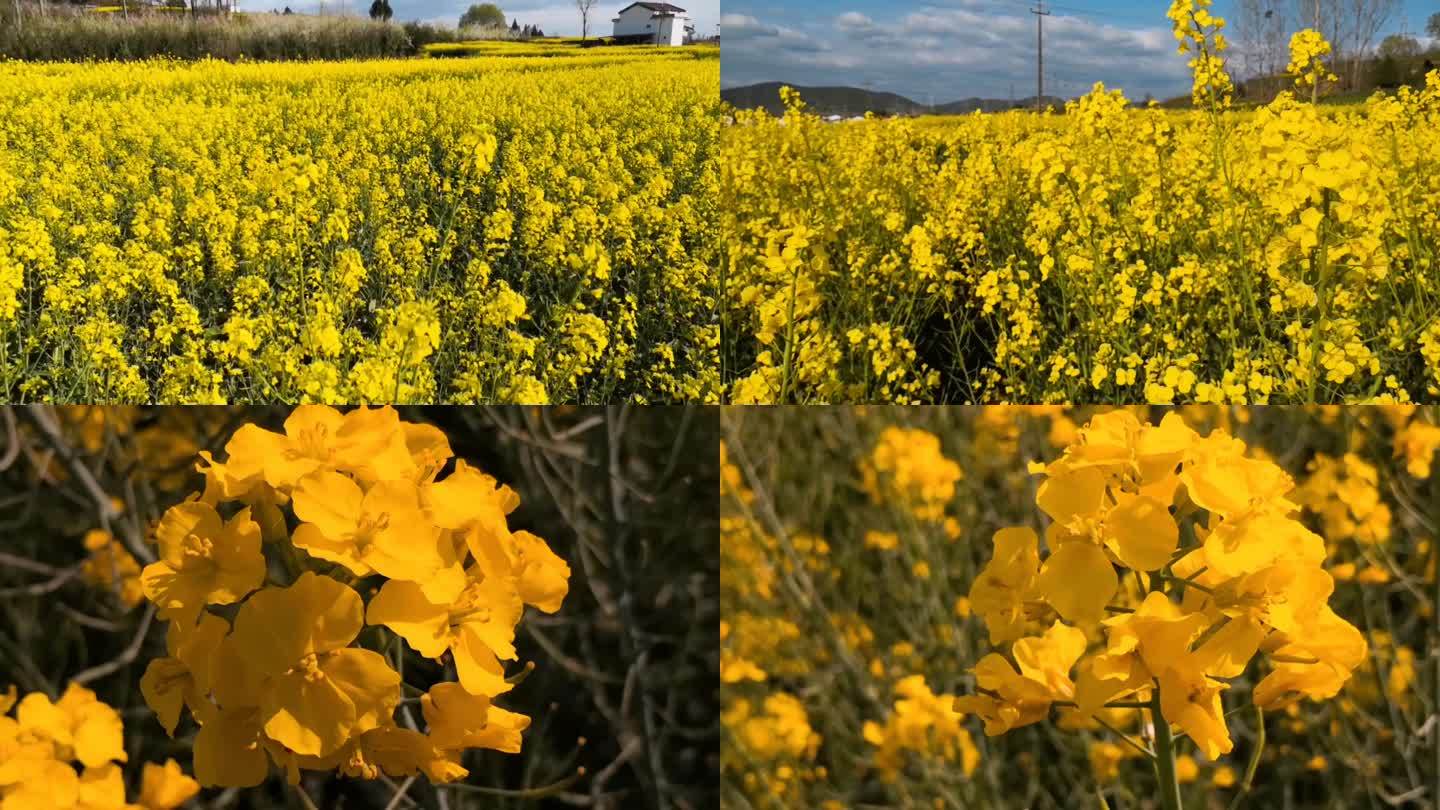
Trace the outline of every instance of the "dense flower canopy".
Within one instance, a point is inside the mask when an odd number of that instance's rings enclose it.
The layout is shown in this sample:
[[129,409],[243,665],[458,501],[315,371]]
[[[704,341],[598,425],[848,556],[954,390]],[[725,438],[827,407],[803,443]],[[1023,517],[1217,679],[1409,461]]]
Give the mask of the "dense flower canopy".
[[190,403],[257,402],[557,403],[600,401],[713,401],[719,396],[714,223],[717,206],[719,49],[564,49],[548,44],[537,51],[456,59],[397,59],[338,62],[175,60],[59,64],[0,62],[0,343],[0,373],[9,400]]

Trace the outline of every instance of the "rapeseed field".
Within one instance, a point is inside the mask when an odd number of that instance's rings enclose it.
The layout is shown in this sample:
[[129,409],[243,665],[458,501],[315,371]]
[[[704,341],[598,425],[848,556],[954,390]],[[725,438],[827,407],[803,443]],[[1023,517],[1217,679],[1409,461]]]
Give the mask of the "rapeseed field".
[[329,63],[169,62],[0,65],[0,389],[8,400],[168,402],[547,402],[715,400],[719,394],[714,273],[718,219],[718,52],[714,49],[573,53],[562,59],[520,56]]
[[1294,87],[1259,109],[1237,110],[1222,58],[1224,22],[1201,5],[1181,0],[1169,12],[1194,78],[1192,110],[1141,107],[1100,83],[1057,115],[1011,112],[940,120],[878,119],[831,124],[810,113],[792,91],[782,120],[754,111],[733,112],[722,132],[722,375],[729,401],[744,403],[895,402],[1327,403],[1431,400],[1440,395],[1440,186],[1440,73],[1431,72],[1422,88],[1404,88],[1343,109],[1316,103],[1329,47],[1314,31],[1297,32],[1290,49]]

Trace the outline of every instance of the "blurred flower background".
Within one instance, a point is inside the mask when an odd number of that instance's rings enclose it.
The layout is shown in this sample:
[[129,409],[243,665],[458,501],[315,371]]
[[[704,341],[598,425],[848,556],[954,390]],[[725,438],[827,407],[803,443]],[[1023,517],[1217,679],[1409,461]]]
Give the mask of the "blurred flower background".
[[[248,524],[230,516],[241,503],[264,538],[266,575],[274,586],[255,592],[273,602],[314,577],[291,566],[321,572],[320,582],[348,582],[368,603],[376,600],[370,566],[401,587],[411,575],[359,540],[357,558],[337,559],[335,539],[351,531],[315,506],[358,496],[351,477],[374,495],[367,469],[286,481],[304,470],[267,468],[259,477],[287,482],[261,495],[222,480],[240,464],[208,478],[195,470],[202,451],[223,464],[239,458],[228,443],[245,424],[247,437],[285,436],[290,408],[14,408],[0,408],[0,791],[6,810],[76,806],[90,810],[187,807],[241,808],[708,807],[714,806],[719,750],[716,509],[718,413],[697,408],[403,408],[399,412],[418,465],[433,438],[443,434],[456,461],[443,462],[443,482],[481,471],[519,496],[507,524],[516,537],[540,538],[568,568],[568,593],[552,591],[560,564],[546,562],[551,592],[533,591],[515,633],[516,658],[504,668],[514,687],[495,697],[495,705],[531,717],[518,754],[476,747],[454,757],[469,775],[444,785],[427,778],[457,775],[442,759],[421,764],[415,777],[351,778],[371,762],[397,761],[403,738],[366,738],[365,753],[327,769],[301,770],[293,787],[273,764],[260,786],[198,789],[194,740],[208,703],[184,694],[195,720],[180,714],[180,694],[190,681],[221,681],[200,665],[188,638],[167,647],[165,613],[173,632],[179,601],[157,603],[149,565],[174,566],[179,558],[155,542],[165,514],[197,521],[179,546],[239,572],[210,582],[210,616],[262,615],[260,606],[233,608],[224,588],[256,588]],[[377,672],[404,673],[400,720],[440,738],[477,740],[497,726],[463,721],[436,728],[446,700],[469,701],[451,650],[431,659],[409,648],[424,641],[393,610],[386,627],[367,626],[354,641],[354,657],[388,637]],[[174,509],[208,487],[205,497],[236,524],[201,531],[213,510],[196,502]],[[146,700],[169,689],[175,702],[163,725]],[[456,600],[463,620],[488,622],[487,605]],[[45,761],[46,783],[14,766],[26,756]],[[183,561],[172,586],[210,573]],[[54,792],[48,784],[79,777],[76,791]],[[361,505],[355,537],[374,529]],[[261,739],[272,761],[285,759],[272,740]],[[309,448],[275,452],[293,462]]]
[[[1009,642],[992,644],[992,636],[1042,636],[1055,618],[1055,593],[1018,599],[1006,627],[999,596],[1033,587],[1035,564],[1022,564],[1025,529],[1036,532],[1043,551],[1057,536],[1039,473],[1079,441],[1081,428],[1107,408],[997,406],[985,408],[726,408],[722,417],[721,556],[722,806],[735,808],[970,807],[1167,807],[1147,751],[1158,749],[1146,705],[1116,706],[1087,721],[1063,702],[1029,696],[1017,704],[1020,714],[977,716],[961,709],[992,708],[973,671],[987,654],[1012,659]],[[1239,490],[1283,491],[1305,529],[1324,539],[1324,576],[1334,582],[1328,608],[1364,635],[1364,654],[1332,699],[1277,700],[1254,689],[1267,674],[1312,660],[1268,646],[1246,664],[1218,695],[1232,748],[1211,758],[1177,725],[1175,778],[1184,807],[1435,806],[1440,787],[1435,566],[1440,489],[1432,470],[1440,440],[1440,410],[1433,407],[1194,407],[1172,411],[1202,437],[1223,430],[1243,442],[1251,471],[1281,469],[1291,480],[1236,480]],[[1022,668],[1051,676],[1023,688],[1053,693],[1072,688],[1069,670],[1080,650],[1064,656],[1058,629],[1012,653]],[[1129,617],[1147,586],[1126,574],[1113,612]],[[1171,408],[1136,407],[1135,422],[1159,426]],[[1103,635],[1090,628],[1083,644],[1103,652]],[[1176,496],[1177,516],[1195,508],[1183,491]],[[1183,586],[1208,581],[1204,572],[1180,574]],[[1079,585],[1078,568],[1050,579]],[[1182,522],[1181,550],[1195,545]]]

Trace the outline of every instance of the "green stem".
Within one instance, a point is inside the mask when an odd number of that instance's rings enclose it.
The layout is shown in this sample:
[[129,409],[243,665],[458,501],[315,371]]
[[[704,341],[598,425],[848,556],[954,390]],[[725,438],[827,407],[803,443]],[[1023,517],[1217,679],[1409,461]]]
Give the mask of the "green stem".
[[1182,810],[1182,806],[1176,769],[1174,741],[1169,724],[1162,715],[1158,684],[1153,691],[1150,705],[1155,732],[1154,739],[1154,747],[1156,770],[1159,786],[1161,807],[1165,810]]
[[1328,283],[1330,272],[1328,252],[1328,216],[1330,209],[1330,191],[1326,188],[1322,193],[1322,220],[1319,227],[1319,239],[1316,256],[1317,278],[1316,288],[1319,316],[1312,327],[1310,342],[1312,351],[1312,370],[1307,400],[1309,404],[1315,404],[1319,380],[1323,368],[1319,348],[1320,344],[1321,328],[1328,320]]
[[790,288],[790,294],[787,309],[787,319],[786,330],[781,389],[778,404],[788,404],[788,393],[791,386],[794,335],[795,329],[794,319],[799,270],[797,266],[793,271]]
[[1238,790],[1229,806],[1229,810],[1239,810],[1245,798],[1251,789],[1266,742],[1266,736],[1263,711],[1257,705],[1255,709],[1256,719],[1256,738],[1244,776]]

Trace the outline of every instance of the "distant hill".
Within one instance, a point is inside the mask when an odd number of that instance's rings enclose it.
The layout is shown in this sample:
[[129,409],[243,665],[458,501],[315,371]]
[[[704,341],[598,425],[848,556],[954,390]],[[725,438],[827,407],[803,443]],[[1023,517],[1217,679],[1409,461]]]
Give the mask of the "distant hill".
[[[1020,107],[1025,108],[1035,107],[1035,98],[1011,100],[973,97],[931,106],[919,103],[898,94],[844,86],[814,87],[790,85],[797,90],[812,112],[822,115],[859,115],[869,112],[884,115],[964,114],[979,110],[990,112]],[[763,108],[773,115],[782,115],[784,110],[779,94],[782,83],[768,82],[759,84],[721,89],[722,99],[738,108],[745,109]],[[1046,97],[1045,103],[1063,109],[1064,100],[1056,97]]]
[[[845,114],[858,115],[870,110],[878,114],[918,114],[926,110],[925,106],[897,94],[885,92],[876,92],[854,87],[807,87],[791,85],[799,92],[811,110],[820,114]],[[785,112],[778,93],[783,83],[770,82],[721,90],[722,99],[736,107],[744,109],[763,108],[777,116]]]

